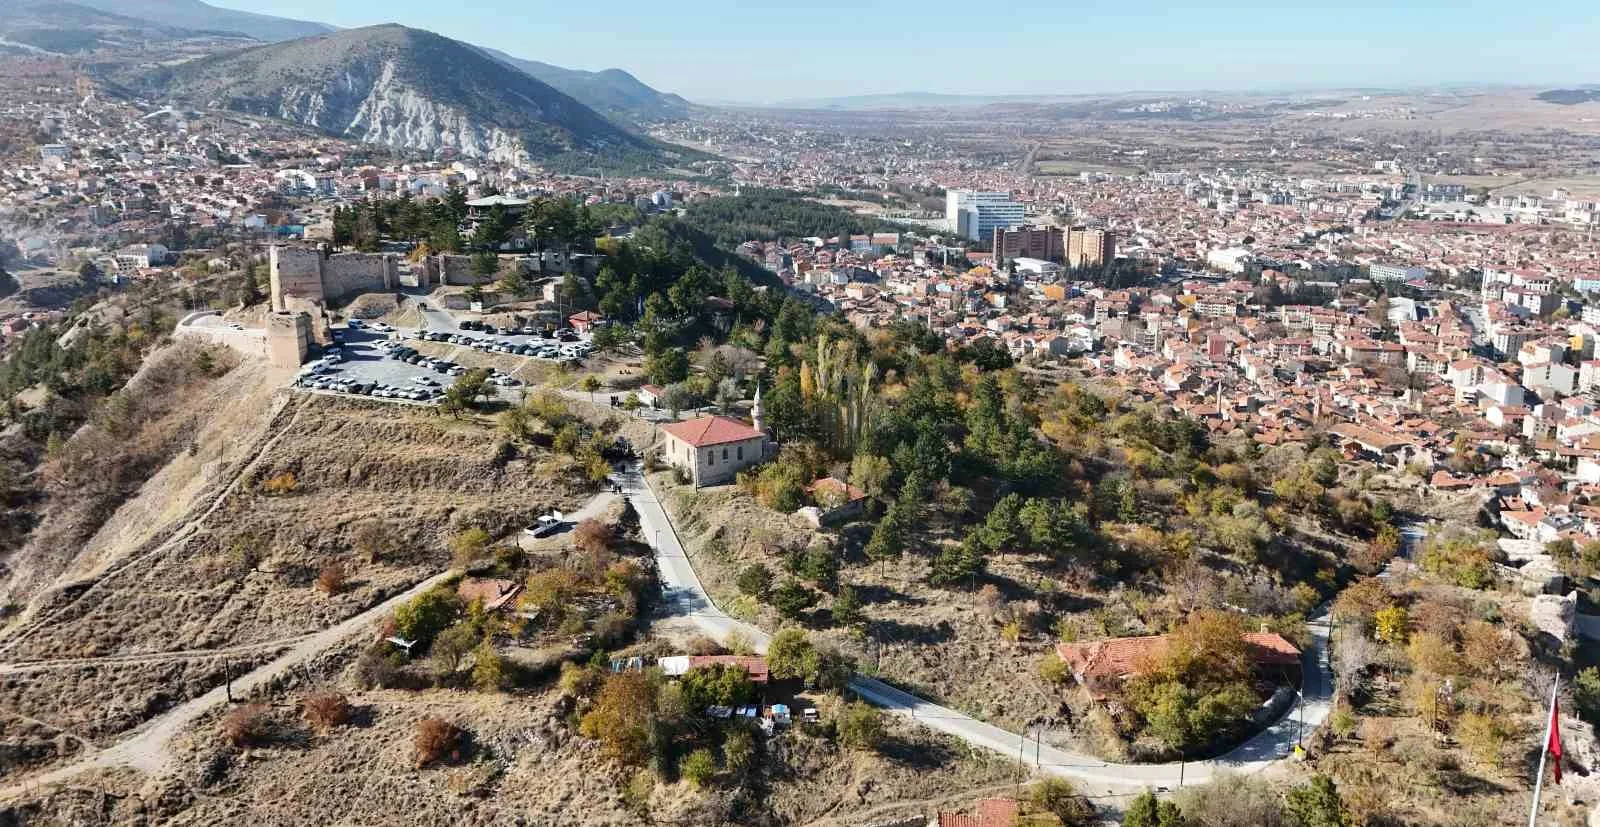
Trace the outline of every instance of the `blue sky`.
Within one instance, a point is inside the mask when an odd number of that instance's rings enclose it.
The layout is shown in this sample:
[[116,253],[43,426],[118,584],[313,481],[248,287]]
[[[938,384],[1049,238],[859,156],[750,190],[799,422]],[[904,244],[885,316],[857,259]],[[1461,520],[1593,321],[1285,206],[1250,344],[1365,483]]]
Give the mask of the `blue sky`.
[[1537,0],[1531,3],[1417,0],[1351,0],[1318,8],[1299,7],[1303,0],[1215,5],[1139,0],[1016,0],[1000,3],[888,0],[804,0],[613,0],[593,4],[490,0],[457,3],[418,0],[209,0],[215,5],[353,27],[393,21],[554,64],[583,69],[624,68],[656,87],[702,101],[757,101],[914,91],[969,94],[1032,94],[1201,89],[1226,90],[1345,86],[1410,86],[1445,83],[1564,84],[1600,82],[1600,16],[1590,0]]

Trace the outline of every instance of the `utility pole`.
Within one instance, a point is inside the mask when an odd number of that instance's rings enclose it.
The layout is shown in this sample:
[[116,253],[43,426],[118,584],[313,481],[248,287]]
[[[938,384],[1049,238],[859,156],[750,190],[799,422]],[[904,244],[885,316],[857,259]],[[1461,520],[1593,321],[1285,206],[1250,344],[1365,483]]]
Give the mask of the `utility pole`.
[[1533,793],[1528,823],[1528,827],[1536,827],[1543,779],[1545,775],[1546,763],[1549,753],[1550,741],[1555,721],[1555,707],[1559,685],[1559,671],[1554,676],[1551,692],[1549,709],[1546,714],[1547,724],[1543,739],[1540,743],[1540,760]]

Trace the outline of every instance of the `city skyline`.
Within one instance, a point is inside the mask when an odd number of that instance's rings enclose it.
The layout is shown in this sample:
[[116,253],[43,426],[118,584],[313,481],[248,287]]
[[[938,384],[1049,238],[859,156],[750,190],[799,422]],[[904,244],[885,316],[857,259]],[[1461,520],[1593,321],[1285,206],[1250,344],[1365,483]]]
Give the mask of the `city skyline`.
[[624,68],[651,86],[701,102],[777,103],[800,99],[920,93],[977,96],[1031,96],[1198,91],[1227,92],[1495,85],[1579,85],[1600,80],[1600,64],[1583,47],[1600,33],[1600,24],[1576,3],[1560,2],[1535,11],[1499,4],[1446,5],[1434,1],[1403,9],[1372,3],[1327,10],[1243,4],[1194,10],[1162,2],[1127,4],[1093,3],[1070,10],[1031,0],[1000,15],[976,18],[957,7],[891,3],[864,9],[829,3],[808,6],[805,16],[784,5],[705,2],[672,10],[628,0],[601,18],[580,7],[544,7],[535,18],[507,0],[487,0],[466,14],[447,14],[416,0],[356,0],[333,7],[302,0],[213,0],[217,6],[352,27],[396,22],[530,59],[578,69]]

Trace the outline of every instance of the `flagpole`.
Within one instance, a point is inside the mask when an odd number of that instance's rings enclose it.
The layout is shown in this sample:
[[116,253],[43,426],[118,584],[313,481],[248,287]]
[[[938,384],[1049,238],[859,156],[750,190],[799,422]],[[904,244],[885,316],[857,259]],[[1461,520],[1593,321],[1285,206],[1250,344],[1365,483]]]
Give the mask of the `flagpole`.
[[1541,755],[1538,772],[1533,793],[1533,798],[1527,827],[1536,827],[1540,798],[1549,750],[1549,744],[1554,724],[1554,707],[1559,687],[1559,671],[1554,677],[1551,693],[1550,707],[1547,711],[1547,725],[1540,751]]

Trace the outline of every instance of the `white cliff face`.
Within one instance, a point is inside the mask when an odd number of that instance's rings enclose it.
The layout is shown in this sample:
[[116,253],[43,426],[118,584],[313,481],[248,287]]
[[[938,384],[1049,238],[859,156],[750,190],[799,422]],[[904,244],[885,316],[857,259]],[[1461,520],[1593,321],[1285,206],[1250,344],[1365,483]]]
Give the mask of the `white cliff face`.
[[398,79],[394,60],[384,60],[374,65],[356,65],[322,88],[291,85],[278,90],[270,110],[262,112],[289,121],[311,125],[361,141],[433,151],[451,147],[464,156],[487,158],[506,163],[527,163],[528,153],[523,139],[512,132],[475,122],[466,112],[449,104],[430,99]]

